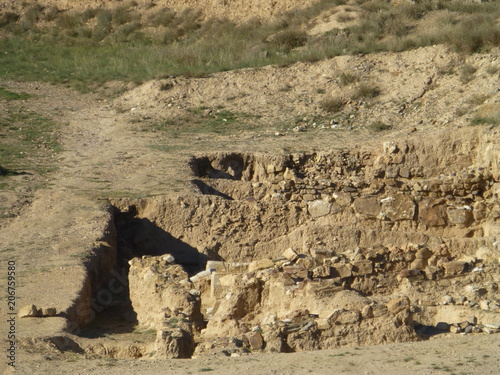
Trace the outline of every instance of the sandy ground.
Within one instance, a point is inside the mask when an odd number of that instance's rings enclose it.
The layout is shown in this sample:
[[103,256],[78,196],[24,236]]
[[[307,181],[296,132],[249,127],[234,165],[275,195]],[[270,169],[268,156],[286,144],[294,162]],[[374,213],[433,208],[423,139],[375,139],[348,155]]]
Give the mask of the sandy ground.
[[180,360],[118,360],[110,359],[88,360],[76,354],[57,359],[41,355],[21,354],[17,374],[58,374],[69,373],[81,375],[92,374],[167,374],[175,375],[194,374],[207,372],[211,374],[228,374],[251,373],[261,375],[279,374],[284,375],[313,374],[317,375],[336,374],[397,375],[404,373],[417,374],[484,374],[497,374],[500,367],[500,340],[498,335],[479,334],[466,336],[456,335],[415,343],[393,344],[370,347],[350,347],[332,350],[286,354],[252,354],[236,358],[220,357]]

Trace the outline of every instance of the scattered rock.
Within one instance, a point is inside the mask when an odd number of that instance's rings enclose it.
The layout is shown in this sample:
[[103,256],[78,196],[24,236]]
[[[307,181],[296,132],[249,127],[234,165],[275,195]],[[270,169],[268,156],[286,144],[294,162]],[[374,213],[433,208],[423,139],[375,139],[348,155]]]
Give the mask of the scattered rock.
[[282,253],[283,257],[284,257],[291,262],[293,262],[298,259],[299,256],[298,255],[292,248],[288,248]]
[[310,215],[314,218],[321,217],[329,214],[331,209],[331,204],[327,202],[320,200],[314,200],[316,201],[308,202],[308,211]]
[[449,324],[445,322],[439,322],[436,324],[436,328],[439,330],[444,331],[450,331],[450,324]]
[[274,262],[270,259],[260,259],[250,263],[248,266],[248,272],[253,272],[264,269],[273,268],[274,266]]
[[20,318],[29,317],[35,317],[39,316],[39,312],[35,305],[28,305],[21,307],[19,310],[18,315]]

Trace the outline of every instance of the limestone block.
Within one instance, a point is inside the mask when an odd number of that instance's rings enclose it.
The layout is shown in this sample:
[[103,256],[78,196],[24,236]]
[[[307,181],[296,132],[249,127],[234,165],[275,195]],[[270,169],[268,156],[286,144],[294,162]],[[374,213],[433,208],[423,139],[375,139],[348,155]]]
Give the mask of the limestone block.
[[339,192],[332,194],[332,196],[335,200],[336,203],[341,206],[345,206],[349,205],[352,201],[352,197],[350,194],[343,192]]
[[460,275],[465,269],[466,263],[461,261],[449,261],[451,262],[446,262],[442,264],[443,267],[445,271],[445,275],[448,276],[453,276]]
[[386,304],[387,308],[390,313],[396,314],[403,310],[408,309],[410,306],[410,302],[408,298],[406,297],[402,297],[390,301]]
[[461,207],[448,207],[447,210],[447,214],[449,222],[460,225],[469,225],[473,218],[472,210],[471,207],[465,206]]
[[175,329],[161,330],[157,331],[156,346],[157,355],[163,358],[169,359],[178,358],[190,358],[194,350],[194,341],[192,335],[188,332],[179,328],[173,328]]
[[352,311],[343,309],[339,309],[334,311],[329,315],[327,319],[330,324],[334,323],[339,324],[351,324],[355,323],[359,321],[361,316],[360,312],[356,310]]
[[424,248],[419,249],[415,254],[416,259],[429,259],[433,254],[429,249],[424,247]]
[[249,264],[248,269],[249,272],[255,272],[255,271],[274,267],[274,262],[270,259],[260,259],[254,261]]
[[424,259],[415,259],[411,264],[410,268],[414,270],[423,270],[425,269],[427,265],[427,261]]
[[47,317],[55,316],[57,312],[55,307],[45,307],[40,309],[40,316]]
[[444,205],[445,201],[441,199],[424,199],[419,203],[418,208],[419,215],[418,216],[419,220],[426,226],[442,226],[446,225],[446,209]]
[[371,218],[376,218],[379,214],[381,210],[380,203],[376,197],[370,197],[366,198],[359,198],[355,200],[353,205],[354,209],[358,214]]
[[351,277],[352,275],[352,266],[347,264],[337,264],[339,265],[335,265],[335,267],[332,267],[332,269],[334,276],[337,276],[341,278]]
[[249,345],[250,346],[252,350],[260,350],[263,348],[264,342],[261,333],[257,332],[249,332],[244,335],[246,339],[245,341],[248,341]]
[[450,331],[450,324],[449,324],[445,322],[438,322],[436,325],[436,329],[443,331]]
[[408,196],[404,195],[396,195],[394,196],[388,197],[381,200],[382,211],[388,219],[392,221],[407,220],[413,220],[415,213],[415,204],[413,200]]
[[368,260],[361,260],[353,262],[352,263],[352,272],[354,276],[361,276],[371,274],[373,271],[373,265],[372,261]]
[[291,262],[293,262],[298,259],[298,255],[292,248],[288,248],[282,253],[283,257],[284,257]]
[[386,178],[397,178],[399,175],[399,170],[400,170],[399,166],[395,165],[391,165],[387,166],[385,173]]
[[308,211],[310,215],[314,218],[321,217],[329,214],[331,209],[331,204],[327,202],[320,200],[314,200],[316,201],[308,202]]
[[24,306],[19,309],[18,315],[20,318],[29,317],[35,317],[39,316],[38,311],[38,310],[35,305],[31,304],[33,305],[28,305]]
[[319,278],[323,278],[330,277],[331,275],[331,267],[329,266],[320,266],[313,269],[312,274],[314,278],[318,277]]

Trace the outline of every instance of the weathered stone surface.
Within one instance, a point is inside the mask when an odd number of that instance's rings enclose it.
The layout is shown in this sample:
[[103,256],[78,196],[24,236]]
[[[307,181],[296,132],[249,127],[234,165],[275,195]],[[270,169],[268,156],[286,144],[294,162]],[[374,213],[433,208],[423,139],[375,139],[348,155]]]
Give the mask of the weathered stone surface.
[[270,259],[261,259],[254,261],[249,264],[248,269],[249,272],[255,272],[255,271],[274,267],[274,262]]
[[434,226],[442,226],[446,225],[446,209],[444,204],[444,200],[438,199],[424,199],[419,203],[418,208],[418,218],[424,225],[433,227]]
[[378,199],[374,197],[369,197],[367,198],[359,198],[354,201],[353,205],[355,212],[361,215],[371,218],[377,218],[381,210],[380,204]]
[[424,259],[416,259],[411,263],[410,268],[414,270],[423,270],[425,269],[427,265],[427,261]]
[[331,267],[329,266],[320,266],[313,269],[312,276],[316,278],[323,278],[330,277],[331,275]]
[[327,318],[330,324],[336,323],[337,324],[351,324],[355,323],[359,321],[361,316],[360,312],[356,310],[352,311],[343,309],[333,311]]
[[341,206],[343,207],[349,205],[352,201],[352,197],[350,194],[343,192],[337,192],[333,194],[333,198],[334,198],[336,203]]
[[261,333],[257,332],[249,332],[244,335],[248,341],[249,345],[250,346],[252,350],[260,350],[263,348],[264,342]]
[[412,220],[415,215],[415,204],[412,199],[408,196],[404,195],[394,195],[381,200],[381,215],[383,215],[387,218],[392,221],[407,220]]
[[33,305],[27,305],[20,308],[18,312],[18,316],[21,318],[28,317],[35,317],[39,316],[39,314],[38,310],[35,305],[31,304]]
[[157,331],[156,346],[156,351],[158,356],[165,359],[176,358],[190,358],[194,350],[194,341],[191,333],[179,328],[169,328],[171,329],[161,330]]
[[308,211],[310,215],[314,218],[321,217],[329,214],[331,209],[331,204],[327,202],[320,200],[314,200],[316,201],[309,202],[308,205]]
[[282,254],[285,258],[291,262],[293,262],[298,259],[298,254],[291,248],[287,248]]
[[396,314],[403,310],[407,309],[410,305],[410,300],[406,297],[402,297],[389,301],[386,306],[389,312],[393,314]]
[[51,307],[43,307],[45,308],[41,308],[39,312],[40,312],[40,316],[47,317],[55,316],[57,312],[56,309],[57,308]]
[[433,254],[428,248],[422,247],[424,248],[420,248],[415,254],[416,259],[429,259]]
[[469,206],[465,206],[463,207],[448,207],[447,210],[448,221],[451,223],[459,225],[466,225],[470,224],[473,218],[472,210]]
[[356,261],[352,262],[352,274],[355,276],[361,276],[371,274],[373,271],[373,265],[372,261],[368,260],[359,260],[361,261]]
[[444,268],[446,277],[447,276],[454,276],[462,274],[464,272],[466,265],[466,263],[461,261],[451,261],[449,262],[443,263],[442,266]]
[[450,324],[449,324],[445,322],[439,322],[436,324],[436,328],[439,330],[448,332],[449,330],[450,332]]
[[196,324],[200,324],[203,319],[201,312],[201,302],[199,293],[191,293],[193,286],[182,266],[176,264],[172,265],[158,257],[146,257],[142,259],[138,258],[132,258],[129,275],[130,298],[140,327],[144,329],[162,329],[165,318],[175,312],[182,312],[186,318]]
[[352,267],[351,265],[343,264],[336,264],[333,268],[332,266],[332,271],[333,275],[342,278],[344,278],[352,276]]

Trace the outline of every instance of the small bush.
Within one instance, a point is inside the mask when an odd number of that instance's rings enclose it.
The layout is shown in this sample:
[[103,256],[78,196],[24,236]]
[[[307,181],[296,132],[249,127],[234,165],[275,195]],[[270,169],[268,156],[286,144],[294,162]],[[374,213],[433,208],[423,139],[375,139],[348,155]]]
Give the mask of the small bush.
[[389,130],[393,127],[389,125],[388,125],[381,121],[375,121],[369,125],[369,129],[373,131],[378,132]]
[[462,83],[467,83],[471,81],[474,77],[474,75],[477,70],[478,69],[469,64],[462,65],[460,79]]
[[341,111],[345,104],[343,100],[340,98],[335,98],[331,97],[323,100],[319,103],[321,109],[322,109],[327,112],[331,113],[335,113]]
[[172,23],[176,16],[176,13],[168,8],[163,8],[157,12],[149,19],[149,23],[154,27],[163,26],[167,27],[168,26]]
[[348,72],[342,72],[339,76],[340,83],[342,86],[346,86],[354,83],[358,81],[359,79],[359,77],[355,74]]
[[58,18],[57,16],[56,25],[59,27],[63,29],[74,29],[82,25],[82,20],[81,15],[78,14],[74,12],[64,12],[66,13],[62,13]]
[[380,95],[380,90],[376,84],[369,82],[363,82],[357,87],[356,91],[353,96],[352,99],[373,98],[379,95]]
[[285,30],[278,33],[269,38],[269,41],[272,47],[283,50],[288,51],[295,48],[303,46],[307,40],[307,34],[305,31],[296,29],[292,29],[288,30]]
[[496,114],[488,116],[477,116],[477,115],[472,118],[471,123],[473,125],[489,125],[495,127],[499,125],[500,125],[500,113],[496,113]]
[[27,21],[34,24],[37,23],[42,16],[43,7],[39,4],[36,4],[27,9],[25,13],[23,18]]
[[122,25],[131,22],[134,18],[132,13],[129,11],[127,7],[123,6],[116,8],[112,13],[112,20],[115,25]]
[[93,32],[92,39],[95,41],[100,41],[104,39],[111,32],[112,26],[111,24],[112,20],[112,13],[108,10],[103,10],[97,14],[97,23],[95,28]]
[[53,6],[46,8],[44,12],[44,16],[43,19],[48,22],[56,20],[60,12],[58,8],[56,6]]
[[87,21],[91,19],[95,18],[98,13],[98,12],[96,9],[92,8],[87,8],[83,11],[82,15],[82,19],[83,21]]
[[0,28],[2,28],[10,24],[14,24],[15,23],[19,20],[20,16],[12,12],[7,12],[5,13],[0,15]]

